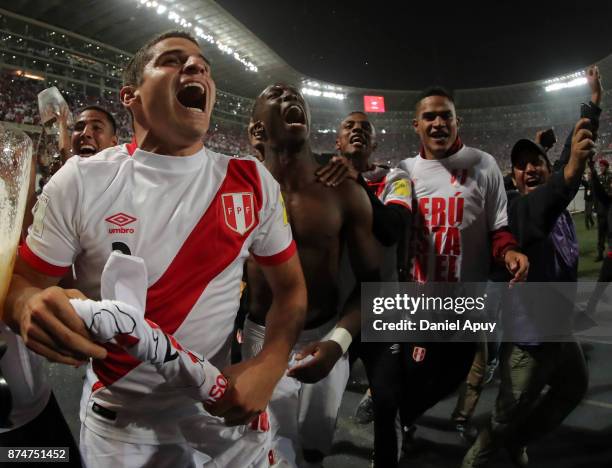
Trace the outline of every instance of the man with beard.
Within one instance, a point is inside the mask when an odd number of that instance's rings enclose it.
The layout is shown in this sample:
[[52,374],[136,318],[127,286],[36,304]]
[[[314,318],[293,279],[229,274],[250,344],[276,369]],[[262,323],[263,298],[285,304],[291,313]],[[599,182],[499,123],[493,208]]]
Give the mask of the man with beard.
[[[125,69],[120,99],[132,116],[135,135],[134,143],[108,149],[90,158],[72,157],[45,187],[37,206],[34,223],[20,252],[6,304],[4,320],[23,337],[29,348],[53,361],[77,365],[91,357],[81,403],[81,449],[86,465],[192,467],[211,460],[214,466],[264,467],[269,465],[270,434],[263,423],[256,431],[243,426],[264,413],[276,383],[285,372],[288,355],[301,329],[306,306],[306,293],[302,274],[289,226],[284,221],[279,186],[256,160],[231,158],[210,151],[202,145],[217,94],[210,67],[196,40],[186,32],[174,31],[156,36],[138,51]],[[222,398],[205,412],[201,402],[190,398],[182,388],[168,386],[155,367],[128,356],[129,338],[100,346],[92,341],[68,299],[75,297],[99,299],[102,268],[114,249],[140,257],[146,261],[147,285],[145,317],[221,370],[229,383]],[[227,367],[244,262],[251,251],[261,266],[271,288],[266,338],[258,357]],[[62,289],[54,285],[74,265],[79,291]]]
[[[280,184],[287,211],[287,221],[292,227],[305,275],[308,293],[308,311],[304,330],[291,358],[289,371],[276,388],[269,409],[277,430],[274,444],[282,458],[293,467],[296,457],[300,466],[320,466],[325,455],[330,452],[338,411],[349,373],[346,351],[352,339],[360,330],[360,282],[378,280],[378,245],[372,234],[372,209],[363,188],[352,182],[329,188],[318,182],[315,173],[319,166],[309,144],[310,121],[305,101],[297,90],[284,84],[268,86],[257,98],[252,113],[253,122],[261,122],[261,138],[266,166]],[[247,267],[249,294],[249,315],[245,324],[243,354],[249,356],[256,355],[264,337],[269,333],[267,311],[270,298],[269,289],[258,267],[250,262]],[[344,304],[339,302],[339,271],[342,248],[346,248],[358,284]]]
[[[417,207],[414,214],[414,254],[410,277],[419,282],[485,282],[488,276],[491,258],[506,267],[512,274],[512,282],[524,280],[528,268],[527,258],[516,250],[517,242],[508,230],[506,207],[507,201],[501,172],[493,156],[479,150],[465,146],[458,135],[458,120],[452,95],[442,88],[431,88],[423,93],[417,103],[413,126],[421,142],[421,150],[417,156],[403,160],[399,167],[410,175]],[[402,409],[403,421],[412,421],[453,391],[464,381],[472,364],[476,350],[476,343],[429,342],[425,343],[406,343],[402,345],[406,377],[403,396],[406,403]],[[390,431],[380,443],[385,446],[375,447],[375,466],[380,467],[397,467],[395,432]],[[489,255],[482,251],[485,246],[489,246]]]

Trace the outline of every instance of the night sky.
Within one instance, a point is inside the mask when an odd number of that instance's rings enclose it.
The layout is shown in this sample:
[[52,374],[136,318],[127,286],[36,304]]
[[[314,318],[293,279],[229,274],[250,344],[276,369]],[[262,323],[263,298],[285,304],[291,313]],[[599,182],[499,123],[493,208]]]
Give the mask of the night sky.
[[548,78],[582,68],[612,53],[612,1],[592,1],[574,2],[524,1],[454,2],[377,1],[264,0],[256,1],[230,0],[216,1],[245,25],[295,69],[307,75],[329,82],[362,87],[392,89],[417,89],[436,83],[456,89],[495,86]]

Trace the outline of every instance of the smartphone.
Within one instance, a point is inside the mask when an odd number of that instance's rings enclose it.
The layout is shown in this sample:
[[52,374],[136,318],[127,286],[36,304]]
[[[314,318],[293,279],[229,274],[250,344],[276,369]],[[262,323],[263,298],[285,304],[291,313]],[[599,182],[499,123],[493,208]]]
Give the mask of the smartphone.
[[593,109],[590,105],[583,103],[582,103],[580,107],[580,118],[587,118],[591,120],[591,124],[588,126],[589,130],[593,131],[593,122],[597,122],[597,117]]
[[540,143],[544,148],[549,149],[557,142],[556,136],[552,128],[543,132],[540,137]]

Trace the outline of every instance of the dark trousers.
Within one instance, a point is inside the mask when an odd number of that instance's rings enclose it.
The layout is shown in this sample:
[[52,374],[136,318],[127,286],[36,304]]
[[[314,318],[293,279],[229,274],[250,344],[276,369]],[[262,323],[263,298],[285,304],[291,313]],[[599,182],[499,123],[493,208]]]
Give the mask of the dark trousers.
[[603,260],[596,285],[589,299],[586,312],[589,317],[594,318],[597,314],[596,309],[600,299],[612,280],[612,257],[606,256]]
[[598,255],[600,258],[603,254],[605,249],[605,243],[607,235],[608,229],[608,223],[607,214],[601,215],[597,213],[597,230],[598,238],[597,245]]
[[[82,468],[79,450],[73,438],[68,426],[53,394],[51,394],[49,401],[43,411],[34,419],[28,423],[18,428],[5,433],[0,434],[0,446],[5,447],[38,447],[53,448],[66,447],[69,452],[69,457],[70,461],[66,463],[57,463],[58,467]],[[29,463],[22,463],[22,466],[35,467],[44,467],[55,466],[55,464],[45,463]]]
[[[486,466],[494,453],[499,447],[518,448],[526,446],[538,438],[546,434],[559,425],[584,397],[588,386],[588,374],[585,360],[580,346],[576,341],[562,343],[544,343],[538,346],[522,346],[511,343],[502,343],[500,362],[501,380],[499,392],[489,426],[480,432],[477,439],[464,458],[462,468],[478,468]],[[545,395],[541,393],[548,384],[549,388]]]
[[411,424],[426,411],[454,391],[464,382],[472,364],[476,350],[476,343],[426,343],[416,344],[404,343],[392,345],[391,343],[361,343],[361,358],[364,363],[370,384],[374,408],[374,465],[379,468],[392,468],[398,465],[397,438],[395,428],[395,420],[399,409],[403,426]]
[[594,226],[595,223],[593,217],[593,200],[585,200],[585,226],[587,230]]

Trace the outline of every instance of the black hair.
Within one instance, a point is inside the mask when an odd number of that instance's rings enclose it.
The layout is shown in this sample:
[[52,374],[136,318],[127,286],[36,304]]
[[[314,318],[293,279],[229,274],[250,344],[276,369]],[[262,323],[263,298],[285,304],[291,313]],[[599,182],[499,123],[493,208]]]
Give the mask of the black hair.
[[282,87],[290,89],[301,96],[305,104],[306,115],[307,119],[310,123],[310,112],[308,104],[300,90],[295,86],[282,82],[277,82],[270,85],[266,86],[256,98],[251,109],[251,120],[256,113],[257,113],[259,105],[263,97],[267,90],[273,87]]
[[197,39],[187,31],[175,30],[171,30],[155,36],[139,49],[132,58],[126,67],[123,73],[123,86],[139,86],[142,81],[143,71],[145,66],[151,59],[151,48],[161,41],[170,38],[182,38],[190,41],[199,46]]
[[422,100],[428,97],[433,96],[439,96],[447,98],[451,103],[455,104],[453,92],[446,88],[442,86],[432,86],[427,88],[420,93],[416,103],[416,107],[417,109]]
[[365,111],[355,110],[350,112],[346,115],[347,117],[351,115],[358,114],[362,115],[368,118],[369,118]]
[[79,114],[80,114],[88,110],[93,110],[104,114],[111,125],[113,131],[113,135],[116,135],[117,131],[117,124],[115,119],[113,115],[107,110],[99,106],[95,105],[89,105],[79,110]]

